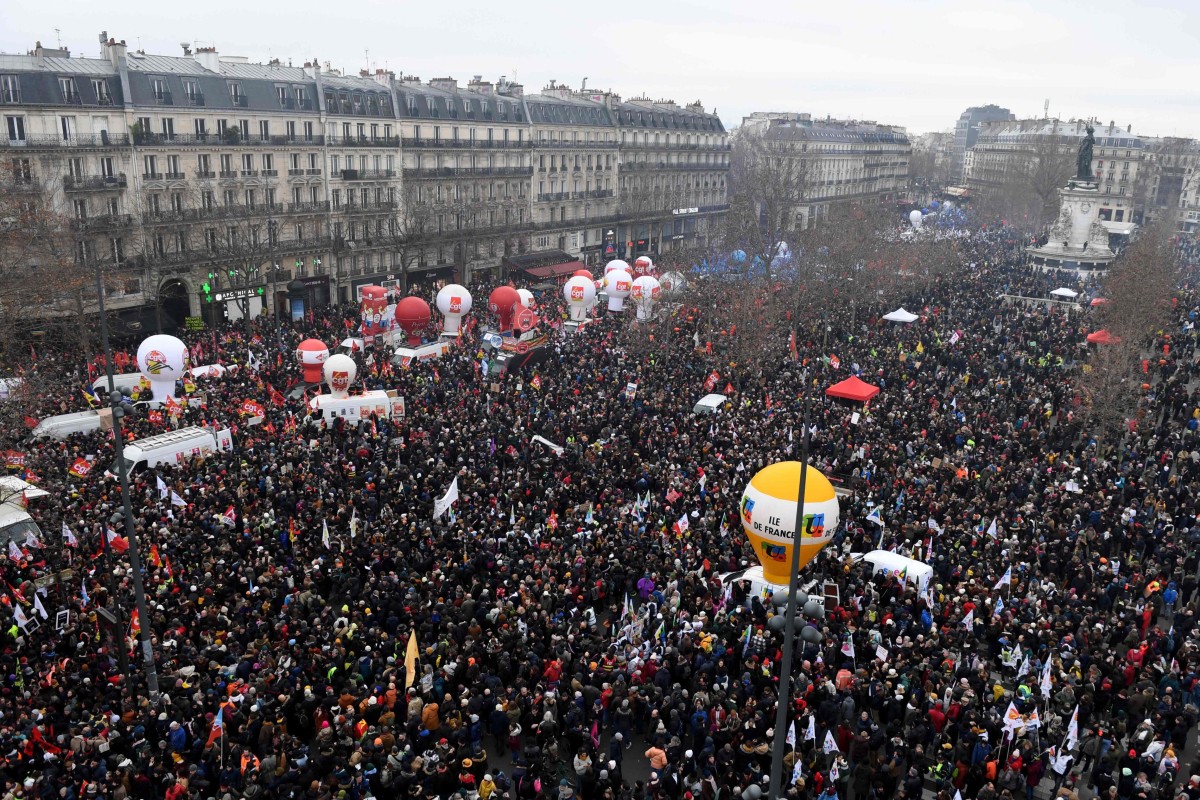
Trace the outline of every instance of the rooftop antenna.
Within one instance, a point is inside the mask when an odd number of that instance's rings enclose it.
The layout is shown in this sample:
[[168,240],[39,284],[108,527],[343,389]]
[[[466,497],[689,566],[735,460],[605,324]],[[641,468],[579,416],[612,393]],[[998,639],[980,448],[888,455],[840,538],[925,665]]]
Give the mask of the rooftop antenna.
[[369,71],[370,67],[369,56],[369,49],[365,49],[364,52],[365,68]]
[[581,88],[581,92],[587,91],[586,90],[586,84],[588,79],[589,78],[585,76],[582,80]]
[[1044,118],[1049,120],[1049,99],[1047,98],[1044,103]]
[[61,41],[61,33],[60,28],[56,28],[52,29],[56,32],[56,38],[57,48],[60,49],[62,48]]

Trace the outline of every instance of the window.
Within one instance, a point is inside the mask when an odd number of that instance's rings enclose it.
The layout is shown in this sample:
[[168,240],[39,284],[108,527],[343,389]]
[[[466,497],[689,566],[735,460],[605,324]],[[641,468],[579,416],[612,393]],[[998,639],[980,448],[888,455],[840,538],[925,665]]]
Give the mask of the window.
[[166,171],[172,176],[177,178],[182,176],[182,172],[178,155],[171,155],[167,157],[167,162]]
[[183,79],[183,86],[186,97],[191,104],[198,104],[202,97],[199,87],[197,82],[193,80]]
[[217,134],[220,138],[224,138],[227,130],[228,130],[228,125],[227,120],[223,119],[217,119],[217,128],[216,130]]
[[75,135],[75,118],[71,116],[62,116],[60,119],[60,130],[64,141],[69,141],[73,139]]
[[245,204],[248,208],[253,209],[256,207],[256,189],[247,189],[244,196]]
[[119,237],[110,238],[110,248],[112,259],[115,263],[121,263],[124,259],[124,253],[123,240]]
[[289,154],[289,169],[294,170],[298,170],[301,168],[300,163],[300,154],[296,153]]
[[288,87],[284,86],[278,86],[277,84],[276,89],[277,97],[280,107],[288,107],[289,103],[289,96]]
[[314,135],[314,130],[312,122],[304,122],[304,137],[306,141],[313,141]]
[[115,177],[115,167],[113,157],[103,157],[99,159],[100,167],[100,174],[106,178],[111,178]]
[[296,137],[295,121],[287,121],[285,124],[285,130],[288,140],[294,140]]
[[234,82],[230,82],[228,85],[230,96],[232,101],[235,106],[240,106],[245,104],[244,97],[240,83]]
[[0,77],[0,102],[7,103],[21,103],[21,97],[18,76],[4,75]]
[[184,206],[182,193],[176,192],[171,195],[171,210],[177,212],[181,212]]
[[223,191],[223,205],[227,207],[232,207],[237,205],[235,190],[228,189]]
[[308,169],[318,169],[318,157],[316,153],[308,153]]
[[265,170],[274,170],[273,154],[267,153],[262,155],[262,168]]
[[206,190],[201,193],[201,206],[203,209],[210,210],[215,207],[215,200],[213,192],[210,190]]
[[202,140],[206,137],[208,133],[206,120],[202,118],[196,118],[194,121],[194,129],[196,136]]
[[110,105],[112,102],[108,89],[107,81],[103,79],[91,79],[91,86],[99,104],[104,105]]
[[29,159],[13,159],[11,163],[13,167],[11,171],[14,182],[18,184],[28,184],[32,182],[31,163]]
[[270,139],[269,120],[259,120],[259,134],[262,140],[266,141]]
[[332,192],[332,207],[335,209],[341,209],[341,189],[333,189]]
[[151,78],[151,85],[155,98],[158,103],[166,103],[170,102],[170,93],[167,86],[166,80],[162,78]]
[[221,171],[224,173],[229,173],[233,171],[232,162],[232,154],[221,154],[220,159]]
[[77,199],[73,201],[73,207],[75,219],[80,220],[85,220],[88,218],[87,207],[87,203],[86,199]]
[[309,103],[307,95],[307,89],[304,87],[296,87],[294,91],[298,108],[307,108]]
[[335,173],[335,174],[339,172],[340,156],[336,155],[331,155],[331,172]]
[[145,177],[148,179],[153,179],[157,177],[162,177],[157,174],[158,170],[157,157],[153,155],[144,156]]
[[242,154],[241,169],[244,171],[251,171],[254,169],[253,162],[253,154]]
[[66,77],[59,77],[58,82],[63,97],[63,101],[69,103],[79,103],[79,98],[74,78]]
[[23,116],[5,116],[6,126],[8,133],[8,138],[10,142],[22,142],[26,141],[25,126],[25,121]]
[[161,126],[163,138],[167,140],[173,140],[175,136],[173,118],[165,117],[161,121]]

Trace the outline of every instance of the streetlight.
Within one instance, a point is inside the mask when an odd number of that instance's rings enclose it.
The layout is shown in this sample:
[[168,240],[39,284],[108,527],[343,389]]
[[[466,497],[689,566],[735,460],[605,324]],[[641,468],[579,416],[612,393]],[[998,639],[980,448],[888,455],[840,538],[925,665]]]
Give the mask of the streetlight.
[[144,669],[151,703],[156,706],[159,701],[159,687],[153,648],[150,635],[150,615],[143,581],[139,545],[133,518],[130,496],[128,469],[123,453],[123,433],[121,421],[124,415],[123,398],[120,392],[114,391],[108,396],[112,410],[115,458],[120,479],[126,535],[129,546],[128,551],[134,586],[136,608],[139,616],[139,638],[141,645]]
[[275,326],[277,351],[282,353],[281,334],[281,328],[279,314],[277,281],[279,268],[279,264],[275,256],[278,222],[272,217],[267,223],[268,227],[269,244],[272,267],[272,288],[271,303]]
[[[768,798],[778,800],[782,795],[782,777],[786,743],[786,731],[791,693],[791,676],[794,646],[796,609],[801,549],[799,545],[804,525],[804,500],[806,489],[810,438],[809,411],[811,387],[806,385],[803,397],[801,463],[791,557],[790,573],[783,634],[784,640],[774,733]],[[798,324],[794,335],[799,339]]]

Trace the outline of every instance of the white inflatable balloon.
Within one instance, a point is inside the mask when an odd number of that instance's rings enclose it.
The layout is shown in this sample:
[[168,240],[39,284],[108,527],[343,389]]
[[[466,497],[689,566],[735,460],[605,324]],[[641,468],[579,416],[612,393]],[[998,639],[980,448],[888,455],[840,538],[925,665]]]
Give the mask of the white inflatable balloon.
[[440,289],[436,296],[436,305],[444,320],[443,331],[448,334],[458,334],[461,330],[461,324],[463,316],[470,312],[473,302],[470,292],[463,286],[456,284],[449,284]]
[[518,295],[523,306],[531,310],[536,309],[536,302],[535,302],[531,291],[527,289],[517,289]]
[[630,274],[632,274],[632,270],[630,266],[625,260],[616,259],[609,262],[608,263],[605,268],[605,276],[612,272],[620,270]]
[[681,273],[672,271],[662,275],[660,279],[661,290],[664,295],[670,297],[676,297],[682,294],[686,287],[686,279]]
[[596,288],[593,283],[583,276],[576,276],[568,280],[563,287],[563,296],[568,308],[570,319],[576,322],[584,321],[588,312],[596,302]]
[[632,278],[629,272],[622,270],[616,270],[606,273],[605,284],[608,300],[608,311],[616,313],[622,311],[624,307],[624,301],[630,294],[632,290]]
[[914,229],[919,229],[922,227],[923,217],[921,210],[913,209],[909,215],[909,221]]
[[635,306],[637,319],[643,321],[651,319],[653,315],[653,309],[659,298],[661,292],[660,283],[654,276],[645,275],[634,279],[630,297]]
[[151,384],[154,400],[161,402],[176,396],[175,387],[176,381],[184,377],[189,368],[188,350],[182,341],[176,337],[167,335],[153,335],[144,340],[139,347],[137,354],[137,362],[141,373]]
[[357,366],[353,359],[344,354],[336,354],[329,357],[323,365],[323,376],[330,389],[331,396],[335,398],[347,398],[349,388],[354,382],[357,375]]

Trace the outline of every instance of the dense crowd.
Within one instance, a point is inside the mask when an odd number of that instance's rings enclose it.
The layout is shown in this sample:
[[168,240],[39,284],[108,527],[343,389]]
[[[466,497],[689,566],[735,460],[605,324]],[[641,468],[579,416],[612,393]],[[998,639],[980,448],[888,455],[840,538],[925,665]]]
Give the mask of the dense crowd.
[[[600,318],[578,333],[555,329],[548,359],[533,370],[483,377],[478,328],[441,360],[394,368],[386,351],[357,352],[362,387],[394,389],[407,400],[404,419],[328,424],[307,418],[303,399],[270,400],[300,380],[292,352],[302,337],[339,342],[356,310],[332,307],[284,328],[284,354],[276,353],[271,320],[183,335],[195,363],[238,368],[196,382],[199,394],[170,424],[231,427],[235,450],[133,475],[131,489],[151,614],[137,623],[151,630],[162,699],[150,703],[127,611],[115,632],[102,610],[133,608],[129,561],[102,551],[107,528],[124,537],[119,485],[99,468],[81,480],[67,470],[81,456],[109,465],[113,442],[104,432],[36,442],[15,426],[3,434],[49,497],[29,501],[44,540],[3,564],[7,607],[36,620],[35,599],[49,614],[35,631],[12,623],[0,654],[0,742],[6,798],[234,798],[619,798],[756,799],[766,793],[782,645],[768,624],[772,603],[724,575],[753,563],[736,511],[743,486],[760,467],[800,455],[805,393],[811,397],[811,464],[845,485],[839,531],[803,577],[838,588],[818,626],[824,640],[796,645],[785,781],[789,798],[1025,797],[1200,798],[1184,748],[1200,713],[1200,628],[1196,627],[1200,483],[1193,317],[1200,301],[1190,281],[1178,290],[1175,326],[1154,342],[1138,419],[1118,445],[1090,430],[1076,381],[1088,356],[1089,311],[1002,299],[1003,294],[1045,298],[1061,279],[1031,270],[1011,230],[978,231],[958,242],[961,265],[925,295],[903,298],[921,319],[903,326],[879,319],[889,308],[833,310],[828,345],[803,327],[793,361],[783,329],[763,335],[761,360],[731,365],[730,338],[707,325],[729,284],[710,279],[692,287],[652,346],[627,316]],[[39,393],[14,395],[22,419],[81,409],[80,389],[103,371],[70,353],[44,352],[20,369]],[[882,547],[930,563],[935,572],[927,592],[902,576],[876,576],[849,556]],[[882,388],[868,407],[824,397],[824,388],[853,373]],[[733,392],[719,414],[694,414],[691,408],[714,370]],[[447,518],[433,519],[433,505],[457,476],[460,497]],[[124,421],[129,439],[165,428],[137,410]],[[543,320],[555,321],[562,304],[554,292],[541,296]],[[239,414],[246,398],[266,406],[260,425]]]

